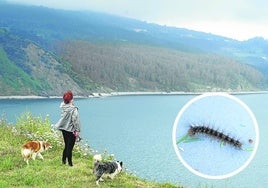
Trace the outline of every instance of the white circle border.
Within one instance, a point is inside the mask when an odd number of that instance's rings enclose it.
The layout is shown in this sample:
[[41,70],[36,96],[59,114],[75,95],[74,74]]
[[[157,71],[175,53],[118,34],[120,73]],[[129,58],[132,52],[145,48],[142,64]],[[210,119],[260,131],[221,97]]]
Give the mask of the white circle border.
[[[179,112],[174,122],[173,127],[172,136],[173,146],[178,158],[186,168],[194,174],[201,177],[208,179],[225,179],[233,176],[239,173],[245,169],[247,167],[254,157],[257,151],[259,143],[259,130],[257,121],[255,117],[255,116],[251,110],[243,101],[232,95],[226,93],[213,92],[209,93],[202,94],[193,98],[186,103]],[[255,143],[254,148],[252,153],[248,159],[241,167],[234,171],[228,174],[217,176],[206,175],[195,170],[189,165],[188,165],[180,154],[179,150],[178,149],[176,138],[176,132],[178,123],[181,117],[184,112],[190,105],[196,101],[209,96],[219,96],[226,97],[235,101],[242,105],[249,114],[253,122],[256,134]]]

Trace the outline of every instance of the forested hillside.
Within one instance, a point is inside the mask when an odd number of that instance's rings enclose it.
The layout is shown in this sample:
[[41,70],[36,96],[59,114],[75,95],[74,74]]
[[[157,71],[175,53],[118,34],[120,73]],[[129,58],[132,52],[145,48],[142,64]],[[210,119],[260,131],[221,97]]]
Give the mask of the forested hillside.
[[130,91],[239,91],[263,90],[268,88],[268,61],[267,52],[268,42],[261,38],[256,38],[242,42],[215,35],[179,28],[162,26],[125,18],[94,12],[57,10],[41,7],[16,5],[0,2],[0,81],[1,95],[40,95],[45,96],[60,95],[67,89],[71,89],[78,95],[88,95],[93,92]]
[[189,53],[163,48],[125,43],[98,43],[98,44],[82,41],[75,41],[63,44],[60,53],[64,60],[72,63],[73,70],[81,75],[115,91],[206,91],[219,91],[228,90],[235,91],[256,90],[263,81],[263,75],[258,71],[244,64],[240,64],[233,60],[222,56],[196,53]]

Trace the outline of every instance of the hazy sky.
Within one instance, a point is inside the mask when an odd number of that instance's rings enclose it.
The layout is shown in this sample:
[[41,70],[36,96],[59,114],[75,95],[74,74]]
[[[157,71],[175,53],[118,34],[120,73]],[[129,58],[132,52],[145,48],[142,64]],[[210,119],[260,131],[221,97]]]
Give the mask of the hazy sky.
[[91,10],[108,13],[133,18],[151,23],[156,23],[162,25],[172,26],[191,29],[233,38],[239,40],[245,40],[253,37],[260,36],[268,40],[268,14],[267,10],[268,4],[268,0],[8,0],[6,1],[24,3],[34,5],[39,5],[56,8],[78,10]]

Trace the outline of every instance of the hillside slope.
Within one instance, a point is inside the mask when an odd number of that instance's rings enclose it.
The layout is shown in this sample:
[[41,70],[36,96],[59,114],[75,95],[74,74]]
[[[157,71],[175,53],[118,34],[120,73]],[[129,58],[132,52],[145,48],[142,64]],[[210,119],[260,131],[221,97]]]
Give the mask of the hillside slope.
[[0,85],[3,89],[2,95],[40,95],[44,96],[51,95],[61,95],[63,92],[71,87],[78,94],[84,94],[85,90],[78,85],[69,75],[65,73],[63,65],[58,61],[56,56],[49,52],[45,51],[31,41],[22,38],[18,36],[13,35],[4,29],[0,29],[0,74],[1,76]]
[[71,11],[52,9],[34,6],[25,6],[0,2],[0,23],[1,27],[7,28],[16,35],[31,39],[44,48],[54,49],[54,42],[68,39],[81,40],[86,40],[94,42],[99,41],[127,41],[131,43],[151,45],[191,52],[203,52],[223,55],[239,59],[243,63],[253,64],[267,70],[268,65],[267,54],[268,41],[259,37],[253,38],[247,41],[239,41],[228,38],[207,33],[180,28],[162,26],[137,20],[106,14],[90,11]]
[[61,55],[64,59],[72,64],[73,70],[83,77],[89,79],[115,91],[207,91],[246,91],[259,89],[264,83],[264,77],[262,73],[251,67],[237,62],[231,59],[222,56],[196,53],[189,53],[163,48],[125,43],[92,43],[84,41],[73,41],[68,43],[64,43],[61,47]]
[[[49,119],[40,117],[35,117],[28,113],[26,113],[21,115],[15,125],[11,125],[6,122],[5,119],[0,119],[0,132],[1,136],[0,145],[0,187],[9,188],[19,187],[20,188],[30,188],[35,187],[44,188],[48,187],[59,188],[88,188],[97,187],[95,181],[95,177],[93,174],[93,163],[92,150],[86,141],[82,142],[76,143],[73,152],[74,167],[70,167],[67,165],[61,165],[61,159],[63,144],[63,140],[60,132],[52,132],[50,129],[50,123]],[[105,179],[105,181],[100,183],[100,186],[104,188],[116,187],[139,188],[178,188],[182,186],[174,185],[167,183],[163,183],[149,182],[129,173],[125,170],[113,180]],[[30,140],[47,140],[53,147],[53,148],[42,153],[44,160],[41,160],[37,157],[35,161],[30,158],[28,167],[23,160],[20,152],[20,148],[22,144]]]
[[0,86],[5,89],[1,95],[28,95],[32,94],[45,96],[52,95],[61,95],[64,90],[71,89],[78,95],[87,95],[92,92],[130,91],[239,91],[260,90],[268,88],[268,63],[267,50],[268,42],[261,38],[256,38],[242,42],[215,35],[179,28],[162,26],[116,16],[93,12],[59,10],[33,6],[24,6],[0,2],[0,28],[1,66],[3,67],[1,75]]

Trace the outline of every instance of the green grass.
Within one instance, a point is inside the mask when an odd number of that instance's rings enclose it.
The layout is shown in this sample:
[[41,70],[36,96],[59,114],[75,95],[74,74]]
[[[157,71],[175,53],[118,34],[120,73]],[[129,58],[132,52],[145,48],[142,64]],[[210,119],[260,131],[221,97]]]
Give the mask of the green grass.
[[38,81],[32,79],[30,75],[29,75],[25,72],[19,67],[14,64],[8,57],[8,56],[2,46],[0,44],[0,78],[1,76],[0,85],[1,89],[4,91],[4,95],[13,95],[23,94],[21,95],[36,93],[40,91],[41,87],[40,88],[40,83],[38,83]]
[[[0,145],[0,188],[17,187],[23,188],[30,187],[56,187],[69,188],[67,187],[78,188],[97,187],[95,183],[95,178],[92,172],[93,158],[90,153],[91,149],[86,143],[86,140],[76,145],[73,154],[73,160],[74,166],[70,167],[67,165],[61,165],[61,157],[63,146],[61,135],[60,133],[50,130],[50,122],[48,118],[36,117],[33,116],[29,113],[25,113],[19,117],[15,125],[9,125],[4,118],[0,119],[0,132],[1,136]],[[125,172],[124,172],[116,176],[114,180],[105,179],[105,181],[100,183],[100,187],[118,187],[122,188],[151,187],[169,188],[178,187],[169,183],[162,183],[150,182]],[[31,158],[28,167],[23,160],[20,152],[20,148],[23,143],[30,140],[48,140],[53,146],[53,148],[43,153],[44,161],[37,158],[34,162]]]

